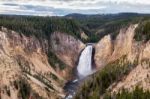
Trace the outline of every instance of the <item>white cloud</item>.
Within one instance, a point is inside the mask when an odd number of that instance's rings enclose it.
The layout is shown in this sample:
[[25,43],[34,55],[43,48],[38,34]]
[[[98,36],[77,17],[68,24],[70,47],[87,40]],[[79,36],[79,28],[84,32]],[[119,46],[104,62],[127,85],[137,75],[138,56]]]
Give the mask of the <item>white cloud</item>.
[[[24,13],[35,14],[58,15],[62,14],[75,13],[86,13],[90,14],[101,13],[109,13],[126,12],[131,12],[146,13],[150,13],[150,0],[1,0],[0,3],[0,13],[16,13],[20,14],[18,12]],[[40,6],[41,7],[46,9],[48,10],[36,11],[35,11],[37,6],[38,10]],[[29,7],[25,9],[24,7],[25,5],[29,5],[34,7],[34,9]],[[16,4],[16,6],[14,5],[9,5],[10,4]],[[7,5],[5,4],[9,4]]]
[[22,5],[27,5],[40,6],[51,7],[55,8],[74,9],[72,10],[79,9],[83,10],[92,9],[100,9],[105,8],[105,6],[99,5],[100,6],[95,6],[95,4],[96,4],[98,0],[92,0],[94,1],[88,0],[83,0],[85,1],[79,0],[75,0],[77,1],[71,0],[67,0],[69,1],[63,0],[55,0],[57,1],[51,0],[12,0],[11,2],[7,0],[3,0],[3,1],[0,2],[3,3],[12,3]]

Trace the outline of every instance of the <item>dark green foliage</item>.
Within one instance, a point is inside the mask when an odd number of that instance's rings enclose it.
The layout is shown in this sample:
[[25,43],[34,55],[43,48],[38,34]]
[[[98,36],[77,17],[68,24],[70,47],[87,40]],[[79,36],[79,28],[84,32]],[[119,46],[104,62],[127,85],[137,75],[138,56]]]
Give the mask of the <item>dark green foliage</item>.
[[24,72],[28,74],[30,74],[30,69],[31,71],[30,67],[30,63],[29,65],[28,61],[25,60],[22,56],[18,56],[17,60],[18,64],[20,67],[22,71],[23,72]]
[[[77,93],[75,97],[75,99],[77,99],[77,97],[80,97],[80,99],[99,99],[100,96],[105,93],[107,88],[113,83],[117,81],[121,80],[122,77],[130,72],[135,65],[136,67],[136,63],[134,64],[130,64],[132,63],[127,62],[125,57],[123,57],[119,59],[114,62],[109,64],[106,66],[99,72],[93,75],[87,80],[85,82],[81,88]],[[89,98],[90,97],[92,98]]]
[[20,99],[29,99],[29,97],[33,99],[44,99],[36,93],[31,87],[30,84],[25,80],[27,79],[21,78],[20,79],[13,82],[13,83],[15,87],[19,92],[18,96],[19,98]]
[[53,80],[58,80],[58,77],[52,73],[50,73],[51,78],[55,79]]
[[143,41],[141,40],[146,41],[150,40],[150,20],[145,20],[147,21],[143,21],[141,22],[136,30],[135,39],[138,41]]
[[[20,79],[13,82],[15,89],[16,89],[20,92],[18,92],[19,94],[18,95],[19,99],[29,99],[29,97],[32,97],[32,99],[44,99],[37,94],[37,93],[32,90],[30,85],[24,78],[20,78]],[[4,90],[5,89],[8,96],[9,96],[10,98],[11,94],[9,86],[4,86]],[[1,99],[1,96],[0,98]]]
[[8,96],[12,95],[10,94],[10,90],[8,90],[6,91]]
[[145,91],[141,88],[140,88],[137,86],[132,92],[128,92],[130,91],[123,89],[122,88],[121,93],[114,94],[112,95],[108,94],[106,95],[105,93],[104,98],[105,99],[149,99],[150,97],[150,92],[149,91]]
[[[113,39],[115,39],[117,34],[119,33],[119,30],[125,26],[127,27],[128,25],[133,24],[140,22],[143,18],[143,17],[147,19],[148,19],[150,15],[145,15],[133,13],[119,13],[121,14],[116,14],[100,15],[88,15],[72,14],[65,16],[67,17],[71,17],[79,21],[81,24],[83,28],[83,29],[88,36],[90,37],[89,40],[90,41],[98,42],[96,41],[98,41],[103,37],[108,34],[111,34]],[[94,35],[96,35],[96,38],[93,38]]]
[[44,17],[22,16],[5,16],[1,15],[0,18],[0,26],[3,26],[9,29],[14,30],[20,33],[22,33],[28,36],[33,35],[37,36],[36,37],[41,39],[42,38],[46,38],[48,39],[51,34],[52,33],[56,31],[64,32],[74,36],[80,38],[80,29],[77,22],[75,20],[69,19],[58,17]]
[[10,97],[11,96],[10,89],[8,86],[5,86],[4,89],[5,89],[8,96]]
[[50,80],[49,80],[45,77],[43,75],[37,74],[39,75],[33,75],[33,76],[44,84],[48,87],[47,90],[49,88],[53,90],[56,90],[52,87],[54,86],[52,85]]
[[[128,25],[142,22],[150,19],[150,15],[141,14],[131,13],[119,13],[121,14],[95,15],[79,15],[81,14],[75,15],[69,15],[65,17],[50,17],[22,16],[7,16],[1,15],[0,18],[0,26],[4,26],[8,28],[24,34],[28,36],[33,35],[34,35],[41,40],[43,39],[41,38],[47,38],[49,41],[50,34],[57,31],[67,33],[74,36],[75,37],[80,39],[84,42],[86,43],[89,42],[96,42],[100,40],[103,37],[108,34],[111,34],[113,39],[115,39],[117,34],[119,33],[119,30],[125,26],[127,27]],[[138,30],[138,31],[142,31],[142,35],[141,32],[139,32],[136,37],[138,41],[141,37],[141,34],[143,37],[143,32],[146,33],[149,31],[149,27],[147,24],[143,31],[142,24],[141,26]],[[80,34],[81,31],[84,31],[89,38],[88,40],[81,39]],[[149,39],[149,34],[150,33],[146,34],[146,39]]]
[[59,68],[61,70],[65,69],[66,66],[68,66],[64,63],[59,59],[58,59],[56,55],[50,51],[49,51],[48,55],[48,59],[49,63],[53,66],[54,69]]
[[88,35],[89,38],[83,42],[98,42],[100,39],[98,35],[94,34],[92,34]]
[[18,90],[18,85],[17,81],[14,81],[13,83],[16,89]]
[[21,95],[22,99],[29,99],[30,94],[31,92],[31,88],[29,84],[23,79],[19,81],[19,89],[20,87],[19,91],[20,95]]

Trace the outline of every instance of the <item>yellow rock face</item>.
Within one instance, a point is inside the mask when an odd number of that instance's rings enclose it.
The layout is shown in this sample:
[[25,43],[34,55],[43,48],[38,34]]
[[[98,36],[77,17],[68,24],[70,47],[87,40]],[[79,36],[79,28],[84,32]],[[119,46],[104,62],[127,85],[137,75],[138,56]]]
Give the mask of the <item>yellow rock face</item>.
[[[15,80],[17,82],[22,79],[24,79],[26,83],[30,85],[32,92],[36,93],[37,94],[41,97],[48,99],[51,98],[51,99],[60,98],[64,97],[63,89],[63,82],[65,81],[63,77],[58,74],[51,66],[48,62],[48,58],[45,52],[46,48],[43,51],[43,46],[47,46],[45,45],[41,45],[40,41],[37,38],[33,37],[27,37],[23,35],[21,36],[17,33],[13,31],[9,31],[5,28],[2,28],[0,32],[0,81],[0,86],[1,98],[4,99],[20,99],[19,95],[18,97],[19,92],[19,88],[15,88],[14,84]],[[15,86],[19,86],[18,84]],[[51,86],[52,88],[48,87]],[[54,78],[55,75],[55,80]]]
[[134,31],[137,26],[138,25],[132,25],[126,29],[121,29],[118,35],[114,41],[112,41],[110,35],[108,35],[103,38],[96,44],[95,48],[96,52],[95,53],[95,57],[94,57],[97,68],[103,67],[106,64],[110,62],[114,61],[124,55],[129,54],[127,53],[131,52],[132,47],[133,43]]
[[76,64],[75,64],[77,61],[81,51],[83,50],[85,46],[82,42],[77,39],[76,39],[73,37],[64,33],[56,32],[52,34],[51,37],[51,43],[53,51],[55,52],[60,59],[61,60],[71,67],[76,66]]
[[131,25],[129,28],[125,29],[121,29],[120,32],[114,41],[111,40],[109,35],[103,38],[96,44],[95,49],[96,50],[95,55],[95,62],[97,66],[98,70],[100,69],[107,64],[118,59],[122,56],[125,55],[127,56],[127,60],[131,62],[131,63],[137,60],[137,64],[138,64],[129,74],[118,82],[116,82],[109,87],[108,90],[111,90],[112,93],[117,92],[118,92],[124,88],[125,89],[129,89],[127,90],[132,91],[137,85],[141,87],[145,90],[150,90],[150,41],[146,42],[147,43],[142,42],[138,42],[134,40],[134,35],[137,25]]

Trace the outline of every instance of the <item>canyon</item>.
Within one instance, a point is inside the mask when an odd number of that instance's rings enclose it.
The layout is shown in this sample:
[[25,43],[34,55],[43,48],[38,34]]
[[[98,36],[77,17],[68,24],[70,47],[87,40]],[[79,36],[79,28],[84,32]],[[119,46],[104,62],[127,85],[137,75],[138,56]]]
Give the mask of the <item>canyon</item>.
[[[18,91],[22,89],[18,89],[20,81],[19,80],[23,79],[25,80],[24,84],[29,84],[33,91],[32,94],[28,94],[34,97],[37,97],[36,95],[34,96],[34,94],[38,94],[40,96],[47,99],[49,98],[64,97],[63,86],[69,73],[71,71],[69,68],[72,68],[77,60],[77,58],[80,53],[80,52],[85,45],[81,42],[80,41],[62,33],[53,33],[55,34],[51,36],[52,42],[53,40],[52,45],[51,47],[58,57],[68,65],[68,68],[62,70],[61,71],[58,67],[55,71],[50,64],[49,64],[47,55],[48,47],[48,41],[44,40],[41,42],[35,37],[27,37],[24,35],[20,35],[14,31],[6,29],[7,28],[2,27],[0,33],[0,56],[1,54],[0,62],[1,72],[0,74],[2,79],[1,80],[0,89],[1,87],[1,95],[2,99],[15,99],[20,98],[18,95]],[[61,40],[61,41],[58,45],[54,43],[56,43],[56,39]],[[10,96],[7,95],[7,90],[10,94]],[[15,84],[17,83],[18,84],[14,86],[14,82]],[[17,89],[14,87],[17,86]],[[68,41],[68,46],[67,44]]]
[[[90,82],[93,82],[98,79],[97,77],[98,73],[118,61],[119,66],[128,66],[129,72],[123,74],[119,80],[113,82],[104,90],[110,92],[113,96],[113,93],[119,93],[122,89],[126,89],[132,91],[137,85],[142,88],[146,91],[150,91],[150,41],[135,41],[136,30],[139,26],[139,24],[131,24],[121,28],[115,38],[114,40],[111,34],[108,34],[102,37],[98,42],[91,43],[83,42],[91,37],[89,35],[80,30],[80,36],[81,38],[78,37],[71,34],[59,31],[55,31],[46,37],[48,38],[39,38],[33,34],[28,36],[21,32],[19,32],[4,26],[1,26],[0,31],[0,94],[0,99],[65,99],[85,99],[84,95],[79,98],[76,98],[76,94],[80,93],[79,97],[85,91],[81,91],[87,83],[91,85]],[[73,93],[67,90],[72,90],[71,85],[73,85]],[[93,95],[94,92],[90,92],[89,90],[89,95]],[[103,94],[98,97],[103,99]],[[111,68],[115,68],[116,64],[111,67]],[[85,38],[84,40],[80,39]],[[91,86],[91,90],[93,90]]]

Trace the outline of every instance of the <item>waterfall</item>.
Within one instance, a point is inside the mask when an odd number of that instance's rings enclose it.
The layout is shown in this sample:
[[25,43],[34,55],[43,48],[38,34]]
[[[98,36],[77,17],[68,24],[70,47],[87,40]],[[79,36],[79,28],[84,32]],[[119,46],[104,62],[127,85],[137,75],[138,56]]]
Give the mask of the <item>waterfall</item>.
[[79,61],[77,68],[79,78],[83,78],[91,74],[92,74],[92,65],[91,67],[92,63],[92,49],[93,49],[92,45],[88,45],[82,52],[80,56]]
[[75,95],[77,88],[77,87],[84,78],[89,75],[93,73],[95,71],[93,70],[92,69],[92,54],[93,46],[91,45],[87,45],[87,46],[82,52],[79,58],[79,61],[77,67],[77,71],[79,78],[78,80],[78,78],[71,81],[67,82],[64,88],[69,94],[64,98],[66,99],[73,99],[74,94]]

